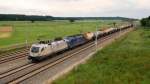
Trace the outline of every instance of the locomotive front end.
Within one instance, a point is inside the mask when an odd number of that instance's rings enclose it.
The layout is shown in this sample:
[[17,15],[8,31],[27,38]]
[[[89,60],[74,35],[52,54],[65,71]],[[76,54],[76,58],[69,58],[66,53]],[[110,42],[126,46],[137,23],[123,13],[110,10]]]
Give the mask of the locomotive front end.
[[29,54],[28,59],[32,61],[39,61],[43,59],[44,57],[42,54],[42,52],[44,49],[45,48],[44,45],[38,44],[33,44],[30,49],[30,50]]

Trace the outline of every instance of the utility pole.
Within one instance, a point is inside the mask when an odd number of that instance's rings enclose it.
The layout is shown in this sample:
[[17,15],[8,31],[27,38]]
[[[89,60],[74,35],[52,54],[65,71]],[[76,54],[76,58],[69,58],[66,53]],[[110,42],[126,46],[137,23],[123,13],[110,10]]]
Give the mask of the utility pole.
[[28,34],[27,29],[26,27],[26,36],[25,34],[26,39],[25,44],[26,42],[26,48],[28,51],[28,36],[29,32]]
[[95,39],[95,43],[96,53],[97,51],[97,43],[98,37],[97,26],[96,27],[96,34]]

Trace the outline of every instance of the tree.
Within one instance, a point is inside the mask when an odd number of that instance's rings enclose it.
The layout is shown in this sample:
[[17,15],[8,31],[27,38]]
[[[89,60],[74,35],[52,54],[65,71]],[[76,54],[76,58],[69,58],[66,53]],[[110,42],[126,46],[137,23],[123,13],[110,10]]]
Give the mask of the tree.
[[148,18],[150,21],[150,16]]
[[70,24],[71,23],[75,22],[75,20],[73,19],[69,19]]
[[150,16],[146,18],[144,18],[140,21],[142,26],[150,27]]
[[32,20],[31,19],[31,23],[34,23],[36,21]]
[[142,26],[146,26],[146,19],[145,18],[140,21]]
[[113,22],[114,27],[116,27],[116,22]]

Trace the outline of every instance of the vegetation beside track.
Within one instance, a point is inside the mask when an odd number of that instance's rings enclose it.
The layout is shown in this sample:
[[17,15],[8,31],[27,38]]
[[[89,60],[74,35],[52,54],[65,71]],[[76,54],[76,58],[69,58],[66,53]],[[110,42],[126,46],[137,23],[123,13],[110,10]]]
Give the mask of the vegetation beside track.
[[[51,39],[55,38],[56,37],[61,37],[71,35],[77,34],[81,32],[91,31],[95,31],[96,26],[101,27],[112,26],[114,21],[110,20],[112,21],[104,21],[100,20],[94,21],[95,20],[91,21],[77,21],[73,23],[71,23],[67,21],[36,21],[33,23],[32,23],[29,21],[1,21],[0,23],[0,27],[7,26],[9,26],[13,28],[12,35],[6,38],[0,38],[0,48],[4,47],[8,47],[8,46],[16,44],[20,44],[25,43],[25,42],[27,38],[28,42],[32,42],[37,41],[38,38]],[[119,23],[121,21],[115,21]]]
[[97,53],[85,64],[83,64],[76,68],[66,75],[53,82],[55,84],[149,84],[150,82],[150,51],[150,29],[139,29],[130,33],[126,36],[125,37],[118,40]]

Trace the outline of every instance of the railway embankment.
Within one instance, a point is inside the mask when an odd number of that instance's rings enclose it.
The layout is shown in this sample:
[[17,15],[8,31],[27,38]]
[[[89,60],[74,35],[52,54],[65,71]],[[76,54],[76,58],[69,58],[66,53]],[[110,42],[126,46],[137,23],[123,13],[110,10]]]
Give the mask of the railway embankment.
[[117,84],[132,83],[147,84],[149,83],[150,69],[149,65],[150,63],[150,57],[149,52],[150,48],[149,46],[150,40],[149,38],[150,34],[150,30],[148,29],[144,29],[140,28],[130,33],[126,36],[124,38],[120,38],[120,39],[114,42],[109,46],[106,47],[97,53],[88,61],[84,64],[80,65],[80,66],[73,70],[68,74],[60,78],[54,82],[52,83],[57,84],[63,84],[67,83],[72,84],[72,83],[83,84],[89,83],[90,84],[100,83],[107,84]]

